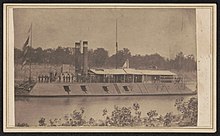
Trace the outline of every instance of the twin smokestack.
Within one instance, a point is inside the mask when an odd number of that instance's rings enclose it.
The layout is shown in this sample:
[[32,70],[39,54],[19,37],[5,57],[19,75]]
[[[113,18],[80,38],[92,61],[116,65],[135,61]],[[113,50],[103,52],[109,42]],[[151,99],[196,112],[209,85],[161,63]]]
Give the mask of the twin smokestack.
[[[80,73],[83,77],[87,77],[88,73],[88,41],[82,41],[78,42],[75,42],[75,73],[77,77],[77,81],[79,81],[79,79],[78,75],[80,75]],[[81,54],[81,44],[83,47],[83,57]]]

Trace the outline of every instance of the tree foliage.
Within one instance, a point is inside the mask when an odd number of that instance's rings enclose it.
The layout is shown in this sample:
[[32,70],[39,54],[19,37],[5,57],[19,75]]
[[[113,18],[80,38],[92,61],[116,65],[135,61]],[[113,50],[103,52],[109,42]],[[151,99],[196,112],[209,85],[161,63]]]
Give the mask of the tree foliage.
[[78,111],[73,109],[73,113],[67,114],[62,118],[49,119],[49,124],[46,119],[42,117],[39,121],[39,126],[113,126],[122,127],[131,126],[129,127],[135,126],[158,127],[176,127],[193,126],[197,126],[198,110],[198,103],[197,98],[193,97],[190,98],[190,99],[186,101],[185,102],[183,98],[177,98],[174,106],[175,106],[179,112],[179,113],[174,114],[173,112],[169,112],[164,115],[159,115],[156,110],[150,110],[149,112],[145,113],[142,114],[142,111],[140,111],[140,106],[138,103],[134,103],[132,107],[120,107],[115,105],[113,110],[112,112],[108,112],[106,108],[103,110],[103,114],[104,120],[97,120],[93,118],[92,117],[87,120],[85,120],[84,113],[85,113],[84,108],[82,108]]
[[92,52],[94,53],[92,53],[90,58],[89,58],[91,61],[91,65],[94,67],[100,67],[104,66],[108,58],[108,51],[107,51],[103,48],[97,48],[97,49]]
[[[174,59],[168,59],[163,57],[159,54],[151,54],[141,55],[137,54],[135,55],[131,55],[131,53],[128,48],[124,48],[124,49],[118,51],[117,55],[117,59],[118,67],[122,67],[124,63],[127,59],[129,59],[131,68],[146,69],[150,69],[154,68],[161,69],[173,69],[179,71],[195,71],[196,69],[196,62],[195,57],[191,54],[186,56],[183,52],[179,52]],[[32,63],[41,64],[70,64],[74,65],[75,56],[74,52],[74,48],[64,47],[59,47],[55,49],[48,48],[50,49],[43,49],[40,47],[35,49],[30,47],[31,55],[30,55]],[[116,66],[116,54],[109,56],[108,51],[103,48],[98,48],[94,50],[90,49],[88,52],[88,59],[89,67],[102,68],[112,68]],[[15,48],[14,51],[15,63],[20,63],[21,65],[23,58],[23,52],[19,49]]]
[[[185,102],[183,98],[177,99],[174,106],[178,108],[176,109],[182,113],[182,122],[180,122],[180,124],[188,126],[187,125],[189,124],[193,126],[196,126],[197,122],[198,112],[198,102],[197,98],[193,97],[191,98],[187,101]],[[185,123],[181,123],[183,122],[187,122],[187,124]]]

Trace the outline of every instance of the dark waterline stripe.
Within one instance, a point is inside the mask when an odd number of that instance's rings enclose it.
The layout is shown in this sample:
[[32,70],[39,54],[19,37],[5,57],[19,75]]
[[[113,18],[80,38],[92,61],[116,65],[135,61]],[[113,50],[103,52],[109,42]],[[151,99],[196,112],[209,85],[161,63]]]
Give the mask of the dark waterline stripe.
[[14,97],[31,97],[29,98],[35,97],[37,98],[40,97],[38,98],[42,97],[46,97],[50,98],[54,97],[58,98],[56,97],[108,97],[123,96],[172,96],[179,95],[177,96],[181,95],[185,96],[183,95],[194,95],[198,94],[195,92],[191,92],[193,93],[186,93],[182,94],[184,93],[181,93],[177,94],[179,93],[167,94],[137,94],[127,95],[129,94],[125,95],[124,94],[116,95],[52,95],[54,96],[50,95],[17,95]]

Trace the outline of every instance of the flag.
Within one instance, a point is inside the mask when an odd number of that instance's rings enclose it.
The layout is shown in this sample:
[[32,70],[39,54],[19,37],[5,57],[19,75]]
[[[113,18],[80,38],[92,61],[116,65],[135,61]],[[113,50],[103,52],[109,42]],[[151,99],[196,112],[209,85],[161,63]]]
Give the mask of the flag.
[[129,68],[129,60],[127,59],[124,64],[123,67],[124,68]]
[[26,63],[27,61],[27,57],[29,46],[29,38],[30,40],[29,35],[25,42],[22,49],[23,49],[23,54],[22,58],[23,56],[22,65],[21,69],[23,69],[23,67]]
[[26,57],[28,50],[30,46],[29,43],[29,38],[30,40],[29,35],[27,39],[28,40],[26,40],[22,49],[23,49],[23,57]]
[[[25,42],[24,41],[23,49],[22,47],[23,52],[22,57],[23,57],[22,61],[22,65],[21,69],[23,69],[24,65],[26,64],[28,60],[28,56],[26,55],[30,54],[27,52],[31,52],[29,50],[31,46],[30,41],[30,36],[32,29],[32,24],[31,22],[30,28],[28,30],[28,36]],[[32,39],[32,34],[31,37]]]
[[[30,28],[28,30],[28,37],[24,44],[23,49],[24,51],[24,48],[28,46],[29,44],[30,37],[32,30],[32,24],[31,22]],[[32,39],[32,36],[31,37]]]
[[26,40],[22,49],[24,50],[29,44],[29,35],[28,38]]
[[28,49],[29,43],[29,38],[30,40],[29,35],[28,37],[24,44],[22,50],[23,48],[23,54],[26,54]]

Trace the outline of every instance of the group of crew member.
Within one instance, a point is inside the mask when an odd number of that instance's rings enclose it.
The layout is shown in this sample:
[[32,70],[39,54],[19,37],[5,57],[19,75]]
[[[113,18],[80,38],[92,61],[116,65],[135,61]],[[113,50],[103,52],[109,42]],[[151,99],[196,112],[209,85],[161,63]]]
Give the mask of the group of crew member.
[[67,73],[64,74],[63,72],[62,74],[58,76],[58,82],[74,82],[74,78],[73,74]]
[[38,81],[41,82],[42,82],[46,83],[51,82],[51,77],[50,77],[47,75],[39,75],[38,77]]
[[71,73],[61,73],[61,74],[57,76],[57,74],[55,75],[49,74],[51,75],[44,74],[46,75],[39,75],[38,78],[38,82],[44,83],[59,82],[74,82],[75,80],[74,75]]

